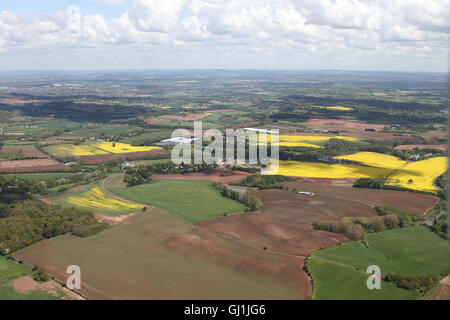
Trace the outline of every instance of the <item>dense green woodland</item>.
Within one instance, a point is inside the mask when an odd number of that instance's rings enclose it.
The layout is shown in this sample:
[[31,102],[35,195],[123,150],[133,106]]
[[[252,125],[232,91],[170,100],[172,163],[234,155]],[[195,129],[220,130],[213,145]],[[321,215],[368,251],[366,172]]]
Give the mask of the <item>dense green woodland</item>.
[[41,240],[68,233],[83,237],[89,236],[105,229],[106,225],[97,221],[95,217],[91,212],[74,208],[65,208],[61,206],[50,205],[38,200],[25,200],[27,201],[16,202],[12,204],[0,204],[0,253],[4,255],[18,250]]

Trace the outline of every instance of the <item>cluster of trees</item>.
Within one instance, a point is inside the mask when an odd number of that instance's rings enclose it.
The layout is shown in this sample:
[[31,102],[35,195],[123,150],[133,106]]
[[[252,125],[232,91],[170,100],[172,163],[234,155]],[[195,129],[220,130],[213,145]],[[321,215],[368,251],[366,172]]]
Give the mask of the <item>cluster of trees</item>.
[[259,210],[262,206],[262,201],[258,194],[256,190],[252,189],[248,189],[244,192],[238,192],[233,190],[224,184],[222,183],[214,183],[215,188],[219,190],[222,196],[241,202],[249,208],[248,211],[254,211]]
[[292,179],[288,177],[279,175],[252,175],[248,176],[237,184],[240,186],[256,188],[261,189],[282,189],[284,188],[276,183],[287,182],[292,181]]
[[42,283],[42,282],[46,282],[50,280],[50,276],[47,274],[46,270],[41,267],[37,266],[39,265],[34,265],[32,269],[35,273],[33,276],[33,278],[34,280]]
[[145,184],[151,181],[152,179],[152,172],[148,171],[146,168],[142,167],[138,167],[136,168],[128,168],[125,170],[125,174],[124,181],[127,185],[127,187],[130,187]]
[[448,228],[447,215],[442,215],[439,220],[434,221],[434,222],[430,229],[433,233],[434,232],[444,239],[448,239]]
[[317,230],[321,230],[343,234],[353,240],[361,239],[366,233],[380,232],[388,229],[392,229],[410,226],[415,222],[422,219],[420,216],[406,211],[388,207],[381,207],[375,207],[379,215],[377,216],[366,218],[355,218],[350,221],[344,220],[318,221],[313,223],[313,228]]
[[362,238],[365,234],[363,229],[361,225],[355,224],[354,223],[342,220],[331,220],[329,221],[322,221],[314,222],[312,227],[316,230],[320,230],[344,234],[349,238],[353,240],[358,240]]
[[171,162],[166,162],[162,163],[158,163],[145,166],[134,167],[129,167],[125,169],[125,175],[124,182],[126,182],[128,186],[132,186],[137,185],[148,183],[150,181],[153,174],[180,174],[184,173],[205,171],[214,169],[218,167],[218,164],[208,165],[206,163],[198,164],[186,164],[176,165]]
[[0,203],[0,254],[4,255],[18,250],[41,240],[69,233],[82,237],[90,236],[107,228],[105,224],[98,222],[94,215],[89,211],[72,208],[66,208],[59,206],[50,205],[38,200],[26,200],[9,204]]
[[390,207],[386,206],[376,206],[375,208],[378,214],[378,215],[383,216],[391,215],[393,214],[397,216],[399,220],[398,225],[400,227],[406,227],[411,226],[418,222],[423,221],[423,217],[422,217],[418,214],[414,213],[404,210]]
[[391,282],[396,283],[397,287],[409,290],[418,290],[424,293],[427,292],[433,288],[438,281],[439,283],[440,277],[438,276],[433,276],[411,275],[405,275],[391,274],[385,276],[383,280],[387,282]]
[[[72,175],[62,178],[44,179],[40,181],[36,180],[31,180],[20,178],[16,176],[9,177],[1,176],[0,179],[0,201],[6,202],[8,203],[32,198],[32,194],[38,194],[45,195],[48,193],[48,189],[67,185],[73,186],[77,185],[88,184],[98,179],[104,178],[107,174],[105,170],[97,170],[97,171]],[[67,187],[61,187],[59,191],[63,191],[69,188]]]
[[358,188],[362,188],[379,189],[383,189],[383,188],[385,185],[385,179],[362,178],[361,178],[354,182],[353,187]]

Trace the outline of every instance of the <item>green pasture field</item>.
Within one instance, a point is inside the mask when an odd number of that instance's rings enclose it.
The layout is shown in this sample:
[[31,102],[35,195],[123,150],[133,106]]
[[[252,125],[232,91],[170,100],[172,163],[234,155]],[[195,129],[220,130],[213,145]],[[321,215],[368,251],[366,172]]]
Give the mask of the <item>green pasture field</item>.
[[13,260],[9,260],[5,258],[7,257],[0,256],[0,300],[58,300],[59,298],[55,296],[49,294],[43,291],[38,290],[23,294],[21,293],[17,293],[14,288],[8,281],[19,278],[26,276],[32,276],[33,273],[31,267],[24,264],[18,264]]
[[69,177],[75,174],[71,173],[31,173],[29,174],[6,174],[2,175],[3,177],[10,178],[16,178],[37,181],[46,181],[54,179],[70,178]]
[[23,264],[19,264],[14,261],[15,260],[10,260],[3,256],[0,256],[0,283],[17,278],[29,275],[32,275],[32,271],[30,267]]
[[165,209],[191,223],[194,223],[215,218],[222,216],[226,213],[244,212],[246,208],[245,205],[233,200],[221,196],[218,190],[214,188],[211,182],[205,181],[181,180],[157,180],[147,184],[133,187],[113,188],[107,190],[122,197],[133,201]]
[[27,293],[17,293],[12,285],[8,283],[0,284],[0,300],[60,300],[60,298],[49,294],[41,290],[32,291]]
[[381,282],[381,290],[369,290],[365,284],[369,275],[362,271],[358,271],[351,267],[330,262],[325,261],[318,258],[311,258],[308,262],[308,269],[314,280],[314,284],[313,299],[320,300],[364,300],[368,299],[373,300],[414,300],[419,298],[419,293],[416,291],[412,291],[399,288],[393,283]]
[[401,289],[396,290],[388,283],[382,281],[382,289],[377,293],[367,289],[366,284],[367,276],[365,272],[368,266],[373,265],[379,266],[383,275],[391,274],[414,275],[436,276],[449,269],[448,250],[448,242],[431,232],[426,227],[414,227],[397,229],[376,233],[367,234],[366,239],[370,248],[364,248],[360,241],[356,241],[330,248],[318,251],[312,254],[308,262],[308,269],[312,275],[315,284],[314,299],[327,299],[331,298],[340,299],[371,299],[375,298],[396,299],[414,299],[420,297],[418,292]]
[[79,137],[88,137],[95,136],[103,134],[116,134],[126,132],[133,129],[135,127],[128,125],[104,125],[106,126],[101,126],[93,128],[88,128],[90,127],[75,130],[67,132],[66,132],[61,136],[68,137],[72,137],[70,136]]

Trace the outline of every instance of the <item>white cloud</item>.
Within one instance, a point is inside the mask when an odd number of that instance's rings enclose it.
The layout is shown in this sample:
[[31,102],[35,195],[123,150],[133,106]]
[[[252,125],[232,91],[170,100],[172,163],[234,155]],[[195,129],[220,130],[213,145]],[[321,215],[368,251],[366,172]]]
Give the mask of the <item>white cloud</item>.
[[[422,56],[440,54],[447,50],[450,30],[450,0],[337,0],[333,2],[326,0],[118,0],[90,0],[115,5],[129,2],[128,10],[108,23],[101,15],[80,15],[58,12],[44,16],[20,16],[8,11],[0,12],[0,48],[5,52],[21,49],[34,49],[76,47],[102,50],[107,46],[114,46],[118,50],[132,46],[137,51],[152,48],[168,51],[185,49],[204,53],[225,54],[224,50],[232,50],[235,54],[252,52],[256,54],[282,55],[286,53],[299,54],[315,52],[324,55],[348,55],[366,52],[392,53],[410,55],[416,51]],[[190,12],[186,15],[181,16],[181,12]]]

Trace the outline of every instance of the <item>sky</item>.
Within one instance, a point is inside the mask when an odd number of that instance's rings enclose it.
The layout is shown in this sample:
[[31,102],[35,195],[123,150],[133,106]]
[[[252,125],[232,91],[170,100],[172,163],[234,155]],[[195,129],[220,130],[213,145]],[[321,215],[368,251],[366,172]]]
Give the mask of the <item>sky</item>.
[[0,70],[64,70],[163,69],[219,68],[224,69],[285,69],[304,70],[323,69],[358,70],[448,72],[450,39],[450,0],[39,0],[0,0]]

